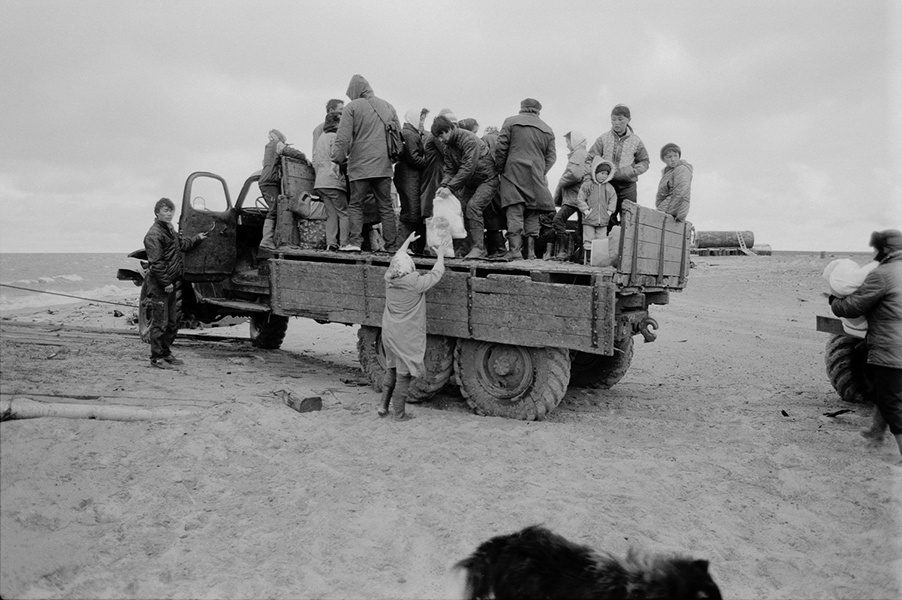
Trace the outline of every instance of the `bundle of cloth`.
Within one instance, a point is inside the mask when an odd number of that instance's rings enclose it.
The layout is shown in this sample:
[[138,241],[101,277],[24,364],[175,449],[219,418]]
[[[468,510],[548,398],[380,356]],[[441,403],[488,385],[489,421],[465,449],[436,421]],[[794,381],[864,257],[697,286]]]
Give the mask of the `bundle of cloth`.
[[[856,291],[863,283],[867,275],[880,264],[876,261],[872,261],[863,266],[850,259],[838,259],[829,263],[824,270],[823,277],[827,280],[831,295],[839,297],[844,297]],[[846,333],[855,337],[864,338],[867,332],[868,324],[865,316],[854,318],[841,318],[843,328]]]

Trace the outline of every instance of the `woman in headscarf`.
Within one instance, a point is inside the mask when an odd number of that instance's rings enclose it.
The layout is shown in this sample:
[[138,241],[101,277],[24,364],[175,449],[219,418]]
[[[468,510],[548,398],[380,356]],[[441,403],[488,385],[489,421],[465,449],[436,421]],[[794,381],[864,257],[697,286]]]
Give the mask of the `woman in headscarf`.
[[399,161],[395,164],[394,177],[394,184],[400,199],[400,225],[399,238],[407,238],[411,232],[418,231],[421,223],[420,188],[421,173],[426,166],[422,134],[422,124],[428,110],[420,110],[412,109],[405,113],[405,122],[401,131],[404,142],[404,150]]
[[394,256],[384,276],[385,284],[385,306],[383,314],[381,336],[385,359],[386,372],[383,381],[382,403],[378,410],[379,416],[387,416],[390,405],[393,418],[399,421],[413,418],[404,411],[410,380],[425,373],[426,327],[426,308],[425,293],[439,282],[444,272],[444,255],[448,242],[435,249],[438,258],[430,272],[417,273],[415,264],[407,252],[408,245],[419,239],[416,233],[411,233]]

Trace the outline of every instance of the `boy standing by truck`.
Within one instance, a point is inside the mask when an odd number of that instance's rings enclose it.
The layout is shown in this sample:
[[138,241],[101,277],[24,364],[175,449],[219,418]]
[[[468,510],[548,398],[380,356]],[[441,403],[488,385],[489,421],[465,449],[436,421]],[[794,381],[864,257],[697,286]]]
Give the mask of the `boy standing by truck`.
[[405,402],[411,379],[422,375],[425,371],[424,363],[426,346],[426,312],[425,293],[439,282],[444,272],[444,252],[451,243],[447,241],[435,250],[438,257],[431,271],[422,274],[417,273],[415,264],[407,252],[408,246],[420,237],[415,233],[411,233],[394,256],[385,274],[385,307],[383,315],[381,337],[385,356],[386,370],[383,382],[382,404],[378,410],[380,416],[388,416],[390,405],[393,419],[399,422],[413,418],[405,412]]
[[184,271],[183,254],[207,237],[207,233],[200,233],[189,239],[182,238],[174,229],[171,223],[174,215],[175,205],[169,198],[162,198],[154,205],[155,220],[144,239],[144,245],[149,265],[145,284],[147,289],[146,296],[151,303],[152,311],[150,332],[151,344],[151,365],[156,368],[169,369],[184,363],[171,354],[170,347],[176,336],[178,329],[178,308],[176,300],[175,285],[182,277]]

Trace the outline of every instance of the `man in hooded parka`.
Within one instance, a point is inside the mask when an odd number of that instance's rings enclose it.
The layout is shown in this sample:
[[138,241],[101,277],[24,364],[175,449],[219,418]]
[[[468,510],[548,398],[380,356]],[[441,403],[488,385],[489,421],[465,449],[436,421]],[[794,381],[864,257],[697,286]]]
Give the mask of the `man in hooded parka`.
[[541,104],[535,99],[527,98],[521,102],[519,114],[506,119],[501,129],[495,150],[495,164],[501,175],[499,194],[506,214],[509,250],[507,256],[509,260],[522,260],[522,234],[527,235],[527,259],[535,259],[535,241],[539,234],[539,213],[555,211],[552,195],[548,188],[546,175],[555,162],[556,156],[553,130],[539,118]]
[[379,206],[383,237],[387,251],[396,251],[396,222],[391,196],[392,162],[388,155],[385,124],[383,118],[393,123],[397,129],[401,129],[395,109],[387,102],[375,96],[371,87],[364,77],[356,73],[351,79],[347,92],[350,101],[343,110],[333,147],[332,161],[341,165],[347,163],[347,173],[350,184],[348,213],[349,221],[349,246],[359,250],[362,243],[363,213],[364,200],[369,192],[374,195]]

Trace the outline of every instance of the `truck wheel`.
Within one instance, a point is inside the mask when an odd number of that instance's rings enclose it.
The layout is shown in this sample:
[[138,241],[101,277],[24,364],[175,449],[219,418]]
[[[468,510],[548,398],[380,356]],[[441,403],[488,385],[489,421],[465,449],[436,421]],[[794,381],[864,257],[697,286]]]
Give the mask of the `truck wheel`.
[[[141,287],[139,298],[138,319],[138,330],[141,340],[146,343],[150,343],[150,330],[152,319],[152,308],[150,299],[147,296],[147,281],[146,276]],[[181,281],[175,282],[175,285],[177,320],[181,329],[187,326],[182,320],[183,316],[182,311],[182,294]]]
[[288,325],[288,317],[268,313],[263,315],[253,315],[250,319],[250,338],[253,345],[263,349],[279,349],[285,337]]
[[629,368],[634,351],[633,338],[629,337],[615,342],[615,353],[611,356],[600,355],[570,350],[571,368],[570,384],[576,387],[584,387],[609,389],[621,380]]
[[826,373],[834,389],[843,400],[852,403],[866,403],[869,385],[866,375],[867,347],[864,340],[856,337],[845,335],[832,335],[826,343],[825,356]]
[[455,368],[462,393],[471,407],[479,414],[527,420],[541,420],[558,406],[566,391],[570,376],[570,359],[568,350],[557,348],[534,348],[460,339],[455,350]]
[[[447,384],[452,375],[453,357],[455,338],[427,334],[427,342],[424,362],[426,370],[425,375],[416,378],[411,381],[406,402],[419,403],[429,399]],[[358,332],[358,353],[361,369],[375,390],[382,391],[382,381],[385,371],[385,359],[381,339],[381,328],[365,326],[361,326]]]

